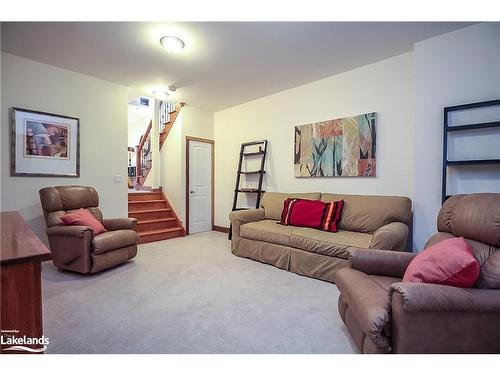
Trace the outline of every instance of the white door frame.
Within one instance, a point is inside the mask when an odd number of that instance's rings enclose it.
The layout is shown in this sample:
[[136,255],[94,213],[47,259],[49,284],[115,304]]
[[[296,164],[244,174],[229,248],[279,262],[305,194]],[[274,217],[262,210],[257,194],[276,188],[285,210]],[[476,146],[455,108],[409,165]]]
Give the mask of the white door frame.
[[185,192],[186,202],[186,235],[190,234],[189,233],[190,217],[189,219],[190,193],[190,167],[189,163],[190,155],[190,141],[194,141],[203,143],[207,143],[212,145],[211,150],[211,198],[210,196],[211,204],[211,226],[213,230],[214,224],[214,190],[215,186],[214,181],[214,166],[215,144],[214,140],[207,139],[188,136],[186,136],[186,188]]

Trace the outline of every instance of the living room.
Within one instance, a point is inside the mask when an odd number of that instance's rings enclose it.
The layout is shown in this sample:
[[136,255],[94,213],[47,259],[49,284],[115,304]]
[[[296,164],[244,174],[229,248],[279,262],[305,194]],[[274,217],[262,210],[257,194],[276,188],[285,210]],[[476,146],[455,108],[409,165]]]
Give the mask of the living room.
[[[500,350],[500,52],[500,23],[486,15],[436,19],[392,22],[371,19],[305,22],[295,16],[278,23],[256,17],[245,22],[216,22],[217,16],[195,22],[130,22],[137,17],[95,22],[73,20],[68,14],[55,23],[51,17],[34,22],[18,15],[1,19],[1,94],[2,354],[26,353],[69,354],[492,354],[489,360],[497,361]],[[146,110],[148,114],[131,140],[131,118]],[[477,356],[460,356],[461,371],[477,364]],[[445,365],[457,356],[439,356]]]

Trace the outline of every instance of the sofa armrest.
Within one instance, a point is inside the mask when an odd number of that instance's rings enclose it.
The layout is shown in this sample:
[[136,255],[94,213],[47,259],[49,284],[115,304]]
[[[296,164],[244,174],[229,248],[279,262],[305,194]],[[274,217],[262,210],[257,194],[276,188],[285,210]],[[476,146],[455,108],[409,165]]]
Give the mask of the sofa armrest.
[[240,233],[240,226],[247,223],[252,222],[263,220],[265,217],[265,213],[264,209],[260,208],[259,209],[232,211],[229,216],[231,224],[232,229],[232,235],[238,237],[239,237]]
[[391,303],[396,293],[400,295],[404,311],[411,312],[459,312],[500,313],[500,290],[496,289],[485,289],[461,288],[443,285],[421,283],[399,282],[392,285],[389,292]]
[[409,233],[409,229],[407,225],[403,223],[399,222],[393,222],[383,226],[374,232],[373,238],[369,247],[370,248],[390,250],[396,250],[401,251],[405,250],[407,243]]
[[103,219],[102,223],[106,230],[111,231],[125,229],[130,229],[136,231],[137,219],[133,218],[114,218],[110,219]]
[[63,225],[60,225],[47,228],[46,233],[49,238],[52,236],[61,236],[78,237],[82,238],[88,235],[92,236],[93,232],[92,228],[87,226],[83,226],[69,225],[67,226]]
[[407,267],[416,254],[412,253],[386,250],[353,248],[349,250],[349,259],[351,268],[358,270],[367,274],[378,275],[402,278]]

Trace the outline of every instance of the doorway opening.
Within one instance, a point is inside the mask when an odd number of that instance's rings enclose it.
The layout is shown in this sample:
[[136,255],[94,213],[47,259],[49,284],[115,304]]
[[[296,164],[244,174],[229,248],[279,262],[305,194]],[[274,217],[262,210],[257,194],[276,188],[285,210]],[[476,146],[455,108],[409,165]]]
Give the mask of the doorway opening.
[[148,97],[141,96],[130,101],[128,105],[128,184],[129,190],[138,191],[145,189],[147,177],[152,167],[152,131],[151,133],[154,105],[154,100]]

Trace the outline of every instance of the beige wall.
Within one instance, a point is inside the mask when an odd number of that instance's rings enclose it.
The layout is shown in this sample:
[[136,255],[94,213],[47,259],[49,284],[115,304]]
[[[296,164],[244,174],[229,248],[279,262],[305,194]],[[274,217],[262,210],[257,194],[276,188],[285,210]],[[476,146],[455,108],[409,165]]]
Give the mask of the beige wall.
[[[160,151],[160,180],[163,191],[167,196],[178,215],[182,216],[181,213],[182,205],[184,194],[182,179],[182,161],[183,157],[182,150],[182,132],[183,118],[185,107],[184,107],[179,114],[166,139]],[[181,221],[185,221],[182,217]]]
[[183,223],[185,223],[186,215],[185,193],[186,189],[186,136],[208,139],[214,139],[214,120],[213,113],[186,104],[182,109],[163,146],[160,152],[160,161],[161,165],[160,180],[161,186],[179,215]]
[[[411,197],[413,193],[413,163],[414,109],[413,54],[407,53],[396,57],[285,91],[215,113],[214,118],[214,131],[216,146],[216,200],[215,225],[228,226],[228,215],[231,209],[240,144],[252,140],[266,139],[270,142],[266,167],[267,173],[264,186],[266,190],[291,192],[310,191],[369,194],[402,195]],[[293,166],[294,126],[360,114],[369,112],[378,112],[377,135],[377,178],[295,178]]]
[[[92,186],[96,188],[100,196],[100,205],[106,217],[127,217],[127,112],[128,88],[119,85],[12,55],[2,53],[1,69],[2,73],[1,92],[1,210],[18,210],[38,236],[45,241],[45,229],[38,194],[39,189],[46,186],[78,184]],[[10,177],[9,162],[9,133],[10,129],[9,110],[10,106],[68,115],[80,118],[80,178]],[[113,175],[122,175],[122,182],[114,182]]]
[[[3,151],[5,147],[3,146],[4,140],[4,134],[2,130],[0,130],[0,211],[3,211],[2,198],[1,200],[3,188],[3,180],[1,167],[4,156]],[[4,120],[2,119],[4,118],[2,96],[2,87],[3,83],[2,79],[3,75],[3,57],[1,52],[0,52],[0,129],[4,128],[3,124]],[[1,24],[2,24],[0,21],[0,51],[1,51]]]
[[[415,64],[416,106],[416,122],[420,130],[415,134],[415,200],[414,230],[416,249],[422,249],[428,239],[436,230],[436,218],[441,206],[441,199],[443,116],[443,108],[448,106],[496,99],[500,98],[500,23],[481,23],[416,43],[414,48]],[[478,192],[500,192],[500,180],[497,166],[476,168],[451,168],[448,173],[450,194]],[[500,147],[500,137],[480,138],[475,139],[471,134],[462,134],[468,136],[467,145],[462,151],[467,154],[463,158],[498,158]],[[450,150],[453,144],[453,134],[449,139]],[[492,153],[486,156],[480,156],[486,152]],[[485,120],[477,119],[479,123]]]

